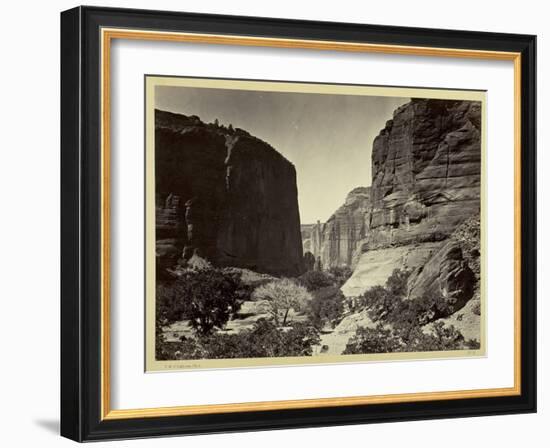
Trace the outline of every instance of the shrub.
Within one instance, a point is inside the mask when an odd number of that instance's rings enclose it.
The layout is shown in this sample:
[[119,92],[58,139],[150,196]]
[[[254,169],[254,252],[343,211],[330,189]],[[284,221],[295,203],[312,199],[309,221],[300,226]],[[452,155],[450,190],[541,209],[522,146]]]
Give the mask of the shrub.
[[290,310],[299,311],[304,309],[306,304],[313,298],[304,286],[299,285],[289,279],[283,278],[283,279],[272,281],[255,289],[251,297],[255,300],[265,300],[267,310],[277,325],[285,326],[287,322]]
[[309,271],[305,273],[297,279],[299,284],[306,288],[308,291],[312,292],[325,287],[333,286],[335,283],[334,277],[327,272],[323,271],[313,270],[315,271]]
[[407,282],[410,272],[408,271],[394,270],[384,286],[375,286],[366,291],[359,299],[360,304],[368,310],[369,317],[375,322],[384,321],[402,329],[408,329],[412,327],[421,326],[438,319],[449,315],[453,312],[447,300],[442,297],[425,295],[413,300],[406,299],[407,291]]
[[191,326],[198,335],[208,335],[216,328],[223,328],[232,314],[238,311],[242,303],[250,293],[247,287],[240,282],[240,273],[225,273],[218,269],[210,268],[198,270],[188,270],[182,273],[180,277],[172,283],[158,285],[156,298],[158,323],[162,327],[181,320],[188,320]]
[[382,320],[388,320],[391,316],[395,316],[396,312],[401,313],[406,311],[402,303],[406,291],[409,272],[396,269],[388,279],[385,286],[375,286],[366,291],[359,299],[359,304],[368,309],[369,317],[375,322]]
[[404,348],[400,351],[411,352],[440,351],[456,350],[464,348],[464,338],[458,329],[451,325],[447,326],[442,322],[437,322],[433,324],[432,333],[425,333],[418,327],[408,332],[404,338]]
[[202,337],[185,339],[181,342],[165,344],[170,346],[165,351],[170,357],[163,359],[217,359],[240,358],[279,357],[294,356],[311,356],[313,352],[313,346],[318,345],[320,341],[318,331],[311,326],[303,323],[294,323],[287,329],[279,329],[272,320],[260,319],[255,324],[253,328],[237,334],[222,334],[218,333]]
[[288,330],[277,328],[273,322],[261,318],[256,324],[248,336],[247,340],[252,341],[252,347],[256,353],[261,353],[261,356],[270,357],[293,356],[312,356],[312,347],[320,343],[319,333],[316,329],[307,323],[298,322],[294,322]]
[[308,272],[313,270],[315,265],[315,258],[314,256],[311,252],[307,251],[304,255],[303,260],[306,271]]
[[475,350],[480,349],[481,345],[479,341],[475,339],[468,339],[465,343],[465,344],[468,349]]
[[472,312],[476,315],[480,316],[481,314],[481,305],[480,301],[476,301],[472,307]]
[[337,286],[330,286],[316,290],[312,293],[313,297],[309,304],[307,311],[308,317],[312,324],[317,328],[321,329],[324,325],[328,323],[334,328],[338,322],[344,311],[345,297]]
[[362,305],[368,309],[369,317],[375,322],[385,319],[394,309],[398,302],[397,298],[391,296],[385,288],[381,286],[375,286],[366,291],[361,298]]
[[376,286],[366,291],[359,299],[359,304],[366,308],[369,316],[373,322],[380,322],[375,329],[364,328],[358,329],[356,334],[349,342],[344,353],[375,353],[399,351],[406,352],[437,351],[455,350],[469,347],[470,341],[465,342],[462,334],[453,326],[445,326],[443,322],[434,322],[431,333],[424,332],[421,327],[451,313],[449,305],[445,299],[438,296],[434,297],[425,295],[417,299],[411,300],[406,299],[409,271],[394,270],[384,286]]
[[332,276],[335,286],[341,287],[351,276],[353,272],[350,267],[346,266],[341,267],[334,267],[330,268],[328,272]]
[[165,360],[170,359],[166,344],[166,339],[163,334],[161,322],[158,317],[158,312],[157,314],[155,332],[155,356],[156,360]]
[[393,332],[391,328],[384,328],[383,324],[379,324],[374,328],[369,328],[359,327],[356,331],[355,335],[349,340],[343,353],[344,354],[357,354],[380,353],[388,353],[397,351],[402,345],[400,339]]
[[410,275],[410,271],[406,270],[395,269],[387,280],[385,286],[389,293],[394,296],[402,298],[406,296],[407,294],[408,279]]
[[463,335],[453,326],[445,326],[443,322],[436,322],[433,327],[432,333],[423,332],[420,327],[411,327],[406,330],[389,327],[379,324],[374,328],[358,328],[355,334],[349,341],[343,354],[358,354],[404,352],[417,352],[457,350],[470,347],[471,342],[465,343]]

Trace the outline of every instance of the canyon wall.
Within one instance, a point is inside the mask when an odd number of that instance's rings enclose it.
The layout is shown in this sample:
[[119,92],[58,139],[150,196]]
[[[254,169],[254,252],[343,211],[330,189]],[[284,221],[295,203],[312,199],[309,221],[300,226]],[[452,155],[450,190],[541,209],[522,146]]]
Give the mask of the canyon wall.
[[372,207],[369,219],[369,235],[363,250],[391,246],[445,240],[460,223],[473,214],[479,214],[481,157],[480,138],[481,107],[479,102],[468,101],[414,100],[399,108],[374,141],[372,156]]
[[[346,297],[357,297],[371,287],[384,284],[395,268],[410,272],[408,283],[408,300],[420,300],[424,297],[441,298],[445,311],[431,317],[447,325],[451,324],[461,331],[465,338],[480,341],[480,224],[481,160],[481,106],[480,102],[414,99],[394,111],[393,117],[374,140],[372,155],[372,183],[370,189],[370,202],[365,213],[363,239],[357,243],[351,262],[354,272],[341,289]],[[327,354],[339,354],[359,327],[375,327],[366,310],[347,315],[331,333],[321,338]],[[431,324],[427,324],[425,330],[430,331]]]
[[296,172],[293,165],[268,144],[241,129],[203,123],[197,116],[187,116],[155,110],[155,167],[157,264],[161,270],[184,262],[196,254],[218,266],[234,266],[269,274],[295,276],[303,272],[303,256],[297,195]]
[[[359,187],[350,192],[345,202],[327,222],[302,226],[302,238],[305,251],[311,252],[315,259],[319,259],[324,269],[336,266],[356,267],[362,254],[369,251],[393,247],[418,245],[418,250],[429,256],[434,249],[432,244],[422,249],[421,244],[445,241],[457,226],[470,216],[479,214],[481,156],[480,141],[481,106],[479,102],[415,99],[395,110],[393,117],[374,140],[372,154],[372,187]],[[427,260],[419,258],[419,263]]]
[[359,243],[365,239],[366,235],[368,222],[366,222],[367,214],[370,207],[370,187],[357,187],[349,193],[343,205],[324,223],[317,222],[316,224],[302,225],[302,239],[305,252],[310,252],[316,260],[320,260],[320,264],[323,269],[334,267],[351,266],[354,253],[356,252]]
[[[469,218],[480,214],[481,155],[481,103],[473,101],[455,101],[424,99],[414,99],[396,110],[386,125],[373,142],[372,161],[372,183],[370,191],[371,204],[366,217],[366,235],[353,257],[352,266],[356,267],[356,273],[344,290],[349,294],[360,294],[363,282],[361,272],[377,275],[373,270],[381,269],[388,270],[384,257],[399,252],[403,255],[392,263],[396,268],[411,270],[426,263],[429,259],[451,235],[459,225]],[[408,254],[417,252],[414,263]],[[403,249],[396,251],[392,249],[399,247]]]

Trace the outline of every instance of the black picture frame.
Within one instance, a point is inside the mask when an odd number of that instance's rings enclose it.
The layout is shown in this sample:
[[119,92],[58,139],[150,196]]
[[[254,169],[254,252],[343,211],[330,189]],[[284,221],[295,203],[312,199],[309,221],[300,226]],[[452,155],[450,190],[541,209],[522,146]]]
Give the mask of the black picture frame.
[[[92,7],[78,7],[61,13],[61,423],[61,435],[80,441],[306,427],[536,412],[536,102],[536,36],[526,35],[321,22]],[[310,40],[384,44],[423,47],[451,48],[521,53],[521,317],[521,394],[512,396],[294,409],[138,418],[102,419],[101,404],[101,203],[100,100],[101,96],[100,29],[104,27]]]

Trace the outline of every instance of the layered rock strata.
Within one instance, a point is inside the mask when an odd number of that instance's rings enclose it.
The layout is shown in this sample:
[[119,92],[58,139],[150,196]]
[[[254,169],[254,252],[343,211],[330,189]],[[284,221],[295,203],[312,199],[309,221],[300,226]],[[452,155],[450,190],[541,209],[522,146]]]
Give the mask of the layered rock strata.
[[365,240],[368,224],[366,220],[370,206],[370,189],[366,187],[358,187],[351,191],[346,198],[345,203],[324,223],[317,222],[316,224],[302,226],[302,239],[305,252],[310,252],[316,260],[320,260],[321,267],[326,270],[332,267],[351,266],[353,257],[361,241]]
[[371,189],[372,205],[369,218],[369,235],[363,250],[390,246],[445,240],[460,223],[470,216],[479,214],[481,161],[480,138],[481,107],[479,102],[414,99],[409,103],[400,107],[374,141],[372,156],[372,185]]
[[[481,106],[480,102],[414,99],[398,109],[374,141],[372,156],[372,184],[370,190],[370,200],[364,218],[364,238],[356,244],[357,248],[350,261],[355,273],[341,288],[346,297],[357,297],[371,287],[384,284],[395,268],[412,272],[407,283],[409,299],[416,300],[426,296],[443,299],[445,312],[432,318],[457,327],[466,338],[480,340],[480,226],[481,142]],[[327,346],[324,353],[333,354],[340,353],[356,328],[373,326],[365,310],[346,316],[331,334],[323,336],[322,343]]]
[[[371,281],[362,282],[363,272],[370,272],[374,259],[380,260],[385,257],[384,251],[397,247],[422,251],[427,248],[432,251],[439,247],[463,221],[480,214],[481,136],[480,131],[481,107],[479,102],[423,99],[414,99],[396,110],[393,116],[373,142],[372,163],[372,185],[370,191],[370,206],[365,218],[365,235],[352,259],[355,272],[345,290],[356,294],[361,292],[357,285]],[[413,269],[428,261],[418,256],[418,264],[408,266]]]
[[197,116],[187,116],[155,110],[155,167],[157,263],[161,268],[170,267],[177,262],[186,263],[195,253],[217,266],[232,266],[275,275],[297,276],[304,270],[295,167],[271,146],[241,129],[203,123]]

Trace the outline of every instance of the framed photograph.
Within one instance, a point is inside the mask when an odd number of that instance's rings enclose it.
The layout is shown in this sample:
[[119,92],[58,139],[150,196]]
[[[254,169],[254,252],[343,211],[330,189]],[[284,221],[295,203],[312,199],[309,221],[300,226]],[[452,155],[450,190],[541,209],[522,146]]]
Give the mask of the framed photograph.
[[80,7],[61,13],[62,323],[61,434],[78,441],[532,412],[536,412],[535,36],[88,7]]

